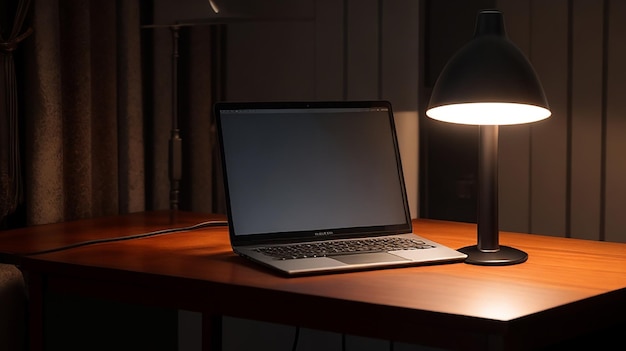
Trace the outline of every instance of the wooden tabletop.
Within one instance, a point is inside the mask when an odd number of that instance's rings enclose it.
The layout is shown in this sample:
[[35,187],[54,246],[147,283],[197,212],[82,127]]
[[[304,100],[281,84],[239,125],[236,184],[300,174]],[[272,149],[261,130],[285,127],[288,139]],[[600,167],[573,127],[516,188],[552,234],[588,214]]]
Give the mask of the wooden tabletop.
[[[458,263],[290,278],[279,275],[233,254],[229,245],[227,230],[224,226],[152,236],[147,238],[97,244],[39,255],[25,257],[25,253],[46,250],[89,240],[130,235],[178,227],[185,227],[211,220],[224,220],[222,216],[163,211],[40,226],[0,232],[0,260],[20,265],[23,269],[50,275],[49,287],[58,290],[209,313],[233,316],[458,349],[483,349],[486,344],[512,349],[547,344],[607,325],[626,321],[626,244],[612,243],[502,232],[499,243],[527,251],[529,260],[520,265],[487,267]],[[419,219],[414,221],[414,233],[453,248],[476,244],[476,226],[472,224]]]

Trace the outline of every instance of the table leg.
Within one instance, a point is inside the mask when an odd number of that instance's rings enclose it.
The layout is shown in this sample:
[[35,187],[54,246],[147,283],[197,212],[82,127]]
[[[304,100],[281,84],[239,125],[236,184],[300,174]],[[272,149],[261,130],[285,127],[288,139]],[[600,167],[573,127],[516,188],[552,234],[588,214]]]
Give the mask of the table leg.
[[43,325],[44,303],[44,275],[36,272],[32,272],[24,272],[28,294],[28,346],[30,351],[40,351],[44,350],[44,329]]
[[218,351],[222,349],[222,316],[209,313],[202,313],[202,351]]

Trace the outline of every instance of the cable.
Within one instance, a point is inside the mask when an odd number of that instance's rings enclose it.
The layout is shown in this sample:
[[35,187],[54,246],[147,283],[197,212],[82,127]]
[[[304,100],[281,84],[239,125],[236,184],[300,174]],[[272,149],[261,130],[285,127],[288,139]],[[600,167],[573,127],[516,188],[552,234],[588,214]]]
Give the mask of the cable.
[[296,325],[295,330],[294,338],[292,346],[292,351],[296,351],[297,349],[298,344],[299,340],[300,327]]
[[187,231],[195,230],[208,227],[229,225],[227,221],[207,221],[190,226],[166,229],[150,232],[119,237],[109,238],[90,240],[68,245],[50,249],[21,254],[23,256],[31,256],[55,252],[90,245],[102,243],[121,241],[129,240],[148,237],[173,233]]

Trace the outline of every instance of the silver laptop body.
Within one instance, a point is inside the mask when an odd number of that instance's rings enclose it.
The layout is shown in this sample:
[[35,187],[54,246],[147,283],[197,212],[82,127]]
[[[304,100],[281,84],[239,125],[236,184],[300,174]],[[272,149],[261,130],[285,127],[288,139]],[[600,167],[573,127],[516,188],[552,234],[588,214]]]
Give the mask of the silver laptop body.
[[224,178],[230,240],[234,253],[288,275],[299,275],[441,263],[459,262],[465,259],[466,255],[413,233],[391,105],[385,101],[335,101],[331,102],[223,102],[215,104],[215,109]]

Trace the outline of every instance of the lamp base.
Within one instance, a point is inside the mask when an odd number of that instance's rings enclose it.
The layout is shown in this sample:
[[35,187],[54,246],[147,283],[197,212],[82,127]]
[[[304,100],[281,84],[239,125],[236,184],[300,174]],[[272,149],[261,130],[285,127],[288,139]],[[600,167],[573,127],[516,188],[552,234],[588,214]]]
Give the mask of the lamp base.
[[477,245],[465,247],[457,250],[468,255],[464,263],[479,265],[499,266],[519,264],[525,262],[528,258],[528,254],[523,251],[507,246],[500,246],[498,251],[492,252],[487,252],[479,250]]

